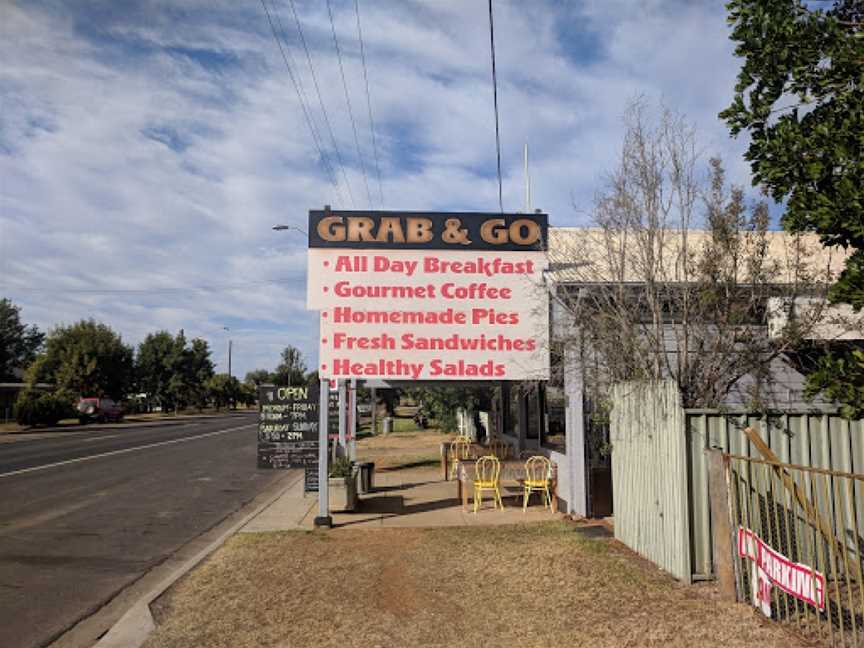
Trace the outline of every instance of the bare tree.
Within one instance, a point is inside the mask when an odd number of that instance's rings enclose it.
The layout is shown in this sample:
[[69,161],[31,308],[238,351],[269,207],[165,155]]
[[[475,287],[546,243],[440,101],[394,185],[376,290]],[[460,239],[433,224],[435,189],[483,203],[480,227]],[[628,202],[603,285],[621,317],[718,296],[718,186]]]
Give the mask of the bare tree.
[[[625,114],[626,132],[619,162],[595,197],[593,216],[596,228],[584,230],[568,258],[578,266],[558,279],[557,304],[575,323],[593,384],[601,386],[624,380],[668,378],[677,381],[685,406],[717,407],[742,378],[748,377],[749,396],[757,407],[771,376],[771,364],[779,357],[794,350],[824,315],[820,307],[806,309],[780,330],[768,335],[769,303],[792,304],[802,294],[821,305],[829,279],[830,258],[814,239],[769,231],[769,211],[764,201],[749,207],[741,188],[727,186],[721,160],[711,158],[706,176],[693,129],[682,117],[665,108],[653,123],[643,103],[635,102]],[[573,343],[566,332],[559,329],[557,343]]]

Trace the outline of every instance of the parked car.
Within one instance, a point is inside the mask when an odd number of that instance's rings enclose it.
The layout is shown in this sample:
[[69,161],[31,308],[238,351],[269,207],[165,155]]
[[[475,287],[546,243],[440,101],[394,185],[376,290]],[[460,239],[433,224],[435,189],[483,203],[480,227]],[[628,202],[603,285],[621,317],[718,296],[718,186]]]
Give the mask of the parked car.
[[100,398],[90,397],[80,399],[77,406],[78,417],[81,424],[85,424],[92,421],[100,422],[114,422],[122,420],[123,414],[121,407],[110,398]]

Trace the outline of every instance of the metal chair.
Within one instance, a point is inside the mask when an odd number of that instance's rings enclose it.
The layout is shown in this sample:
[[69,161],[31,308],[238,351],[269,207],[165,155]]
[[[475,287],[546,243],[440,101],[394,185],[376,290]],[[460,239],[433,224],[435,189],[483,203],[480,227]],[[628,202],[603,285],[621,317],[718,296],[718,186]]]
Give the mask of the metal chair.
[[523,483],[524,492],[523,503],[523,513],[527,511],[528,500],[532,492],[536,492],[543,493],[544,499],[544,508],[552,506],[550,486],[552,471],[552,464],[550,460],[543,456],[532,456],[527,460],[525,465],[526,471],[526,477]]
[[494,439],[487,446],[489,452],[493,455],[502,460],[510,458],[512,446],[504,441],[499,439]]
[[460,460],[466,460],[470,458],[471,447],[470,442],[466,437],[458,437],[449,444],[448,457],[450,469],[450,480],[458,476],[458,465]]
[[484,456],[477,460],[475,465],[474,484],[474,499],[473,512],[476,514],[482,501],[482,495],[483,491],[493,491],[493,504],[497,510],[499,505],[502,511],[504,507],[500,492],[500,475],[501,467],[498,458],[494,456]]

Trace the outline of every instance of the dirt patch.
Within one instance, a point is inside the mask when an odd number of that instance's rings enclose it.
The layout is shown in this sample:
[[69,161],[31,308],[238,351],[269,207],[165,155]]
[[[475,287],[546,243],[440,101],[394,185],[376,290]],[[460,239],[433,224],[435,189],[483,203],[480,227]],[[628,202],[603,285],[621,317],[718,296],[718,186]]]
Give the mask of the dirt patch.
[[618,547],[615,540],[584,538],[569,524],[559,522],[501,527],[363,530],[244,535],[236,537],[158,602],[159,627],[146,644],[147,648],[290,646],[528,646],[589,645],[597,648],[631,646],[677,646],[795,648],[807,645],[776,624],[760,618],[750,607],[716,601],[710,586],[686,587]]

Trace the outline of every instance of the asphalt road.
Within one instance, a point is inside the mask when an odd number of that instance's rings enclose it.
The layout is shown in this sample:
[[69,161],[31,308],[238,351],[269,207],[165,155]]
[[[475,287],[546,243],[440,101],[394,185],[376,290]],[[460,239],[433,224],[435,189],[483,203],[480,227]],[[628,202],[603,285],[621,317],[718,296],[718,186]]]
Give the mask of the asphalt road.
[[0,647],[19,648],[45,646],[189,541],[199,536],[248,502],[285,473],[256,469],[256,417],[252,414],[234,415],[158,427],[90,428],[59,437],[0,443]]

